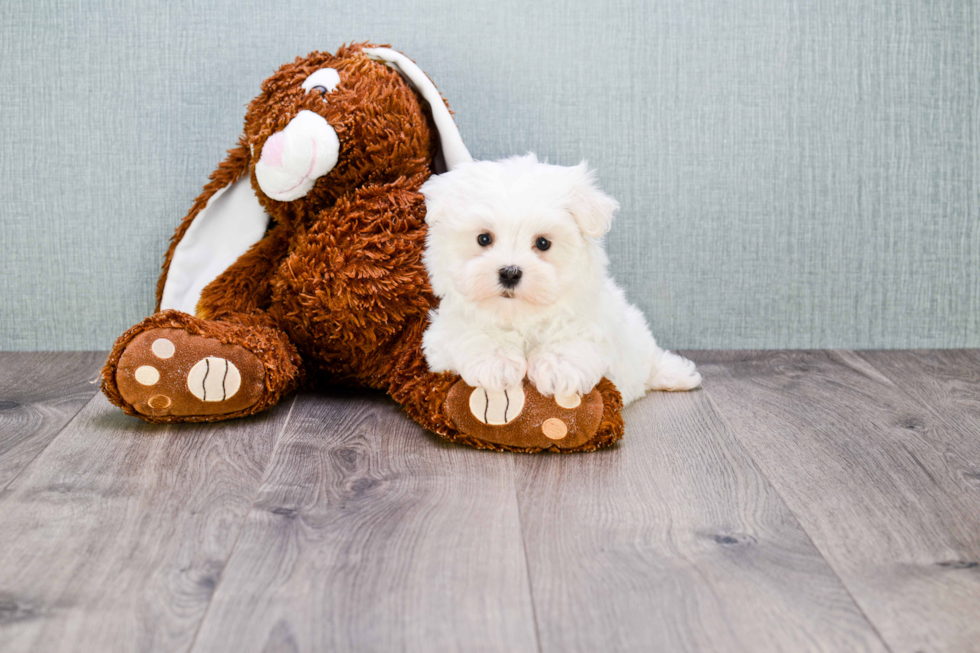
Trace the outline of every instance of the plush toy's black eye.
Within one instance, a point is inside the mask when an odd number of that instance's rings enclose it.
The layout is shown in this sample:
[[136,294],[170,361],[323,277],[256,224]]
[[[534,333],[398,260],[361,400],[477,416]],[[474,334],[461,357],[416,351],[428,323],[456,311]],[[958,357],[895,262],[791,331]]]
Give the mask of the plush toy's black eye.
[[544,237],[538,237],[535,242],[535,246],[538,250],[543,251],[548,250],[551,246],[551,241]]
[[486,247],[492,244],[493,238],[490,233],[481,233],[477,238],[478,244],[482,247]]
[[321,97],[325,98],[327,93],[327,89],[323,86],[314,86],[311,90],[321,93]]

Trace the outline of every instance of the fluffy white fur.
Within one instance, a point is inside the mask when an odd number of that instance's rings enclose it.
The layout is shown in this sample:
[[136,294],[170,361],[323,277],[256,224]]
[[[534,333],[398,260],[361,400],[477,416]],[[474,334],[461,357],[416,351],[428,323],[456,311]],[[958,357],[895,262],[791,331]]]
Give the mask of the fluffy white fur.
[[[482,161],[461,164],[450,172],[430,178],[421,190],[426,197],[428,232],[425,262],[434,292],[441,300],[424,335],[423,348],[430,370],[457,372],[470,385],[499,391],[519,384],[526,375],[543,395],[587,394],[604,375],[616,384],[627,404],[650,390],[690,390],[702,381],[692,362],[658,347],[641,312],[627,301],[622,291],[607,274],[608,261],[600,239],[608,231],[619,204],[597,188],[592,171],[583,163],[572,168],[541,163],[531,154],[496,162]],[[509,290],[502,285],[498,271],[508,266],[520,267],[522,275],[517,285]],[[488,247],[478,244],[479,234],[490,234],[493,241]],[[551,242],[545,251],[535,246],[541,236]]]

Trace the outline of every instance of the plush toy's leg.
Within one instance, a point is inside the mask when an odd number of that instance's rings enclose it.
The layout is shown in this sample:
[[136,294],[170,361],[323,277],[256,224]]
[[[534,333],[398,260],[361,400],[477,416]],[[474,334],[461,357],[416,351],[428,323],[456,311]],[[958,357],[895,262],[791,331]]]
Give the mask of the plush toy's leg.
[[529,382],[525,381],[523,389],[497,395],[467,385],[457,375],[429,373],[422,353],[420,337],[416,347],[407,346],[396,363],[389,394],[404,407],[409,416],[426,428],[450,440],[485,449],[530,452],[546,450],[566,452],[591,451],[610,445],[622,438],[623,433],[622,402],[619,392],[609,380],[603,378],[597,388],[584,397],[546,397],[539,394]]
[[225,314],[214,320],[204,320],[175,310],[168,310],[153,315],[125,332],[117,341],[102,371],[103,391],[110,400],[128,413],[150,422],[191,422],[221,420],[257,413],[274,405],[281,396],[294,390],[300,379],[300,358],[285,334],[272,325],[272,321],[260,314]]

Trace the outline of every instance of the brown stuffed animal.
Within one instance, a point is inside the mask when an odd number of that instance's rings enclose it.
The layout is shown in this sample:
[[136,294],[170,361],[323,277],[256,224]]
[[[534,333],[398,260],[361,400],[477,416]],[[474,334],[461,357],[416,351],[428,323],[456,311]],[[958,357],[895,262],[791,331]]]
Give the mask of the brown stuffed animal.
[[263,411],[297,388],[339,383],[384,390],[420,425],[451,440],[494,450],[595,450],[621,438],[620,395],[606,378],[588,395],[557,402],[536,392],[531,384],[500,396],[467,386],[455,375],[429,373],[420,347],[428,312],[435,304],[422,261],[426,230],[424,197],[417,190],[432,173],[470,159],[445,103],[426,75],[407,57],[384,47],[356,43],[331,54],[316,52],[282,67],[262,84],[262,92],[247,108],[243,136],[215,172],[174,235],[157,288],[157,312],[121,335],[102,372],[104,394],[127,413],[150,422],[197,422],[241,417]]

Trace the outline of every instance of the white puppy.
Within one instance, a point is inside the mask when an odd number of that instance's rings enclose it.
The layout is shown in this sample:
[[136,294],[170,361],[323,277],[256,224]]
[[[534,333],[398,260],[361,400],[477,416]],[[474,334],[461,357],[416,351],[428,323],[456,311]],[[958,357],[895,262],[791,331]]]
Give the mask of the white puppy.
[[597,188],[592,171],[583,163],[572,168],[540,163],[533,154],[494,162],[485,161],[462,164],[450,172],[430,178],[420,189],[426,198],[428,231],[425,261],[433,291],[441,300],[424,335],[423,348],[430,370],[456,372],[471,386],[501,391],[521,383],[525,374],[543,395],[587,394],[604,375],[614,382],[627,404],[650,390],[690,390],[702,381],[692,362],[658,347],[640,311],[626,300],[622,291],[607,274],[608,260],[599,239],[608,231],[619,204]]

